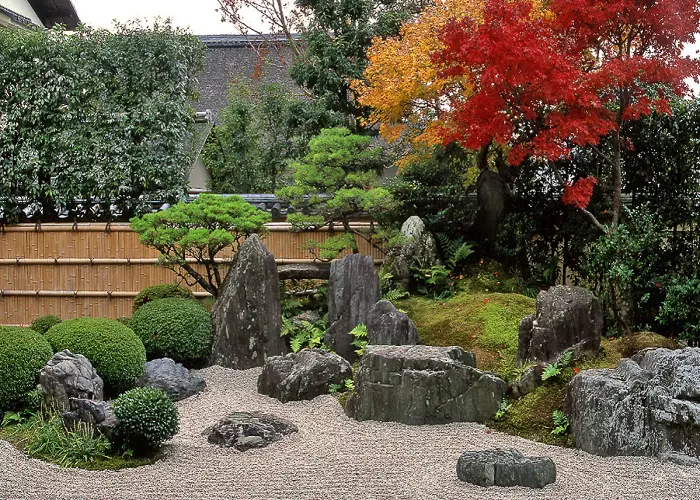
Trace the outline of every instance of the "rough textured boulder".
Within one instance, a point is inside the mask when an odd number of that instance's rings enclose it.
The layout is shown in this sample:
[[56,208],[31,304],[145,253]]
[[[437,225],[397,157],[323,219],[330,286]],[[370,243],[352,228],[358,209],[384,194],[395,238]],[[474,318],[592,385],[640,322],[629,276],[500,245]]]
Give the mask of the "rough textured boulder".
[[62,413],[64,425],[69,429],[74,429],[79,422],[91,425],[95,430],[100,432],[111,438],[114,430],[118,422],[112,411],[112,403],[87,399],[69,398],[69,410]]
[[150,361],[146,363],[146,370],[143,376],[137,381],[137,386],[142,387],[152,387],[163,390],[169,397],[175,401],[181,400],[203,391],[206,387],[206,383],[202,377],[190,373],[189,370],[182,365],[169,358],[161,358]]
[[426,228],[421,218],[417,216],[411,216],[402,224],[401,231],[402,236],[406,239],[406,243],[397,251],[387,256],[387,259],[391,273],[400,281],[406,290],[410,288],[411,274],[411,268],[429,268],[440,263],[438,256],[437,246],[433,236]]
[[328,394],[330,384],[340,384],[353,376],[352,368],[348,361],[336,354],[315,348],[302,350],[296,353],[268,358],[258,379],[258,392],[276,398],[282,402],[297,400],[309,400],[324,394]]
[[508,388],[508,396],[513,399],[517,399],[526,395],[533,391],[542,384],[542,377],[544,366],[540,364],[529,368],[520,376],[520,378],[511,383]]
[[537,298],[536,315],[523,318],[520,324],[517,358],[519,362],[531,360],[547,363],[553,362],[566,350],[573,349],[576,357],[594,357],[598,354],[603,327],[603,312],[599,301],[591,291],[579,287],[563,286],[555,286],[546,291],[540,292]]
[[499,408],[506,391],[506,383],[495,375],[477,370],[474,354],[455,347],[409,346],[370,346],[362,359],[355,380],[355,390],[348,399],[345,410],[347,415],[359,420],[395,421],[417,425],[469,421],[484,422],[492,418]]
[[644,455],[664,457],[700,457],[700,348],[686,348],[681,350],[648,349],[641,351],[629,359],[622,359],[615,370],[604,369],[583,371],[574,377],[568,386],[566,402],[566,409],[577,446],[587,452],[602,456],[625,455]]
[[521,486],[532,488],[541,488],[556,481],[556,465],[550,457],[524,457],[519,451],[512,449],[488,449],[486,450],[465,452],[459,458],[457,464],[457,475],[460,480],[484,487],[493,486],[500,486],[504,487]]
[[254,448],[261,448],[281,439],[285,436],[298,431],[297,427],[288,420],[273,415],[260,412],[237,412],[219,421],[213,426],[206,429],[202,435],[207,436],[208,442],[223,447],[233,447],[240,451],[244,451]]
[[331,263],[331,269],[327,292],[329,308],[329,328],[325,336],[325,343],[334,351],[344,358],[352,362],[356,359],[355,347],[351,345],[353,339],[349,332],[359,324],[366,324],[369,312],[374,305],[381,297],[381,286],[379,277],[375,269],[372,257],[358,254],[351,254],[340,260],[336,260]]
[[391,302],[385,300],[381,300],[372,307],[369,313],[366,324],[368,337],[367,338],[369,344],[376,345],[414,345],[419,343],[417,330],[411,319],[405,313],[399,312]]
[[104,383],[88,359],[82,355],[71,353],[68,349],[55,354],[40,372],[39,381],[39,388],[43,392],[46,404],[61,410],[68,410],[70,398],[91,399],[101,400],[103,396]]
[[269,356],[284,355],[287,351],[284,339],[280,337],[281,327],[281,312],[278,275],[274,257],[264,246],[257,235],[250,235],[238,249],[232,266],[226,277],[212,312],[214,334],[211,363],[235,369],[246,369],[261,366]]

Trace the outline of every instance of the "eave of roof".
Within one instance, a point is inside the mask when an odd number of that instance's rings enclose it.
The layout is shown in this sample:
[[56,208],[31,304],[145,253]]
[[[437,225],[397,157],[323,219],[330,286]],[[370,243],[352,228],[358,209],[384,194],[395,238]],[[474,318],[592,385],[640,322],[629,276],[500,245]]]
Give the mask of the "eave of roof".
[[72,30],[76,28],[80,22],[77,12],[71,1],[72,0],[27,0],[46,28],[50,28],[57,24],[65,25],[67,29]]
[[[258,35],[246,35],[224,34],[218,35],[199,35],[198,37],[208,48],[220,48],[245,47],[253,45],[269,43],[284,44],[288,43],[287,37],[282,34]],[[300,40],[300,35],[294,34],[291,36],[296,40]]]

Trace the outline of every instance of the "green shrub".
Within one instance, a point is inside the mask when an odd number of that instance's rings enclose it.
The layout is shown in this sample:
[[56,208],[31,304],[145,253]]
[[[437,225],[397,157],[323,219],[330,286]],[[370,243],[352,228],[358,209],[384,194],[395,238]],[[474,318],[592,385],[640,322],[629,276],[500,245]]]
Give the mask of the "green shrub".
[[33,321],[30,326],[31,329],[39,333],[44,334],[53,326],[57,324],[61,323],[62,320],[56,316],[51,315],[47,315],[38,318]]
[[209,356],[212,339],[212,328],[210,315],[204,308],[195,301],[178,298],[169,298],[149,302],[136,311],[130,323],[132,328],[144,343],[149,358],[169,357],[182,364],[199,364]]
[[117,321],[113,320],[97,318],[80,318],[63,322],[51,328],[46,334],[46,338],[56,352],[67,349],[74,353],[83,355],[88,358],[104,381],[107,394],[114,395],[134,387],[137,380],[145,371],[146,354],[143,344],[139,338],[131,329]]
[[119,422],[116,429],[117,438],[127,447],[138,453],[146,453],[157,450],[162,444],[176,434],[179,430],[179,420],[177,408],[172,401],[163,391],[153,388],[136,388],[123,394],[116,399],[113,407],[114,413]]
[[188,289],[175,284],[162,284],[148,287],[137,294],[133,301],[133,312],[136,312],[139,308],[145,304],[159,299],[170,298],[177,298],[194,299],[193,293]]
[[53,355],[53,350],[45,338],[40,334],[31,329],[18,327],[0,327],[0,409],[8,409],[22,403],[27,393],[35,387],[37,375],[39,371]]
[[690,341],[695,346],[700,340],[700,307],[700,279],[677,278],[666,288],[666,296],[660,309],[658,319],[660,324],[667,328],[668,332]]

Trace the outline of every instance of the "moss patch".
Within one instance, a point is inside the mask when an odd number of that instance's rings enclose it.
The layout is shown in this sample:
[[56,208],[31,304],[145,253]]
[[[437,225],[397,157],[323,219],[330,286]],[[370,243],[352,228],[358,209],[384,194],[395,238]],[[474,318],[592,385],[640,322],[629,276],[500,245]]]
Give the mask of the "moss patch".
[[437,301],[421,297],[412,297],[397,302],[397,307],[406,311],[417,327],[421,341],[427,345],[440,346],[458,346],[475,353],[478,367],[483,370],[496,372],[507,377],[515,362],[518,338],[518,326],[521,318],[535,312],[535,300],[519,294],[489,293],[472,293],[460,292],[448,300]]

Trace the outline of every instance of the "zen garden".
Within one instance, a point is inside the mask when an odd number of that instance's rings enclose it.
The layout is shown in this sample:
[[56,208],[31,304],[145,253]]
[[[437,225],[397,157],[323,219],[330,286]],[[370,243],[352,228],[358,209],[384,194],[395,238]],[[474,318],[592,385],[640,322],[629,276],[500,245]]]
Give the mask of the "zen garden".
[[74,20],[32,22],[0,0],[0,499],[361,499],[700,498],[700,99],[700,62],[693,44],[700,29],[700,0],[245,0],[219,0],[213,15],[240,35],[197,36],[168,20],[123,22],[103,30]]

